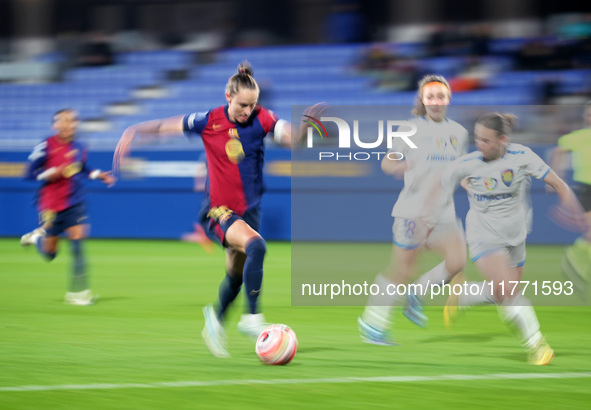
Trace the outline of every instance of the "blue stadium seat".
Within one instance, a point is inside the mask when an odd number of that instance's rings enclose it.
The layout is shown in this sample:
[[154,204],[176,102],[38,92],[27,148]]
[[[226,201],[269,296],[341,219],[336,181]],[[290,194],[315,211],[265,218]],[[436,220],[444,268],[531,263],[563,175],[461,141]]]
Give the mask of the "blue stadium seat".
[[161,69],[157,68],[138,65],[139,66],[117,66],[82,68],[76,68],[71,70],[66,73],[66,80],[74,82],[82,82],[88,84],[125,84],[133,87],[154,85],[159,83],[164,80],[164,75]]
[[164,70],[181,69],[189,66],[193,63],[194,57],[193,53],[188,51],[172,50],[159,50],[157,51],[146,51],[121,53],[116,56],[117,63],[126,65],[155,67]]
[[[255,76],[261,87],[266,105],[281,117],[289,120],[293,105],[309,105],[320,102],[336,105],[406,105],[410,108],[414,104],[415,92],[386,92],[372,88],[373,79],[356,73],[351,67],[369,45],[312,45],[233,49],[219,52],[215,62],[207,65],[194,66],[192,52],[173,50],[163,50],[121,53],[116,56],[117,65],[105,67],[77,67],[66,72],[63,83],[26,85],[0,84],[0,141],[37,140],[50,133],[51,115],[60,108],[70,107],[78,110],[83,119],[106,118],[114,125],[110,132],[86,133],[84,137],[100,145],[114,143],[127,126],[151,119],[202,111],[225,104],[224,90],[228,77],[235,73],[239,62],[247,58],[253,65]],[[513,111],[519,112],[520,105],[538,103],[544,83],[551,80],[562,93],[583,94],[591,90],[591,70],[541,71],[513,71],[514,61],[510,54],[529,40],[524,39],[492,40],[493,55],[482,57],[480,61],[493,66],[500,71],[487,82],[487,89],[454,94],[453,107],[465,105],[514,105]],[[171,92],[168,98],[145,99],[136,101],[140,108],[140,113],[131,115],[107,116],[103,110],[107,104],[124,101],[134,101],[133,91],[140,86],[164,85]],[[418,60],[420,72],[436,72],[450,77],[464,69],[467,57],[437,57]],[[400,56],[418,56],[425,51],[425,43],[393,44],[392,49]],[[165,77],[167,70],[189,69],[189,79],[167,82]],[[49,54],[42,57],[43,61],[59,61],[60,55]]]

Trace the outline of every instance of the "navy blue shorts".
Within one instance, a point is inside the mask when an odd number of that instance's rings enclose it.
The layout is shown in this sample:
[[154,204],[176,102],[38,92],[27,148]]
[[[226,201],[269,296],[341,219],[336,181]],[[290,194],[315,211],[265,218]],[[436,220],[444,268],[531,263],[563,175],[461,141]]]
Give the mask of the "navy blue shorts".
[[74,226],[89,223],[89,219],[86,213],[86,206],[81,202],[80,202],[62,211],[52,214],[47,211],[42,212],[42,222],[47,224],[46,228],[47,236],[49,237],[61,235],[67,229]]
[[208,202],[201,210],[199,215],[201,224],[207,235],[211,240],[220,244],[226,248],[225,235],[227,231],[234,222],[238,220],[242,220],[248,224],[252,229],[258,232],[260,227],[260,207],[255,207],[246,211],[243,216],[240,216],[230,209],[225,206],[209,208]]

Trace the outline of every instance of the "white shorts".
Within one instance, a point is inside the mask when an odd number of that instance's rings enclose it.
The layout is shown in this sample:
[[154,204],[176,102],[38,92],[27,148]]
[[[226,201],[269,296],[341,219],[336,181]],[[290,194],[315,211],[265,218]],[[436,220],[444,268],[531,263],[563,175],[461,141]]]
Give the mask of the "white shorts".
[[526,245],[524,240],[523,242],[516,246],[509,246],[505,244],[486,242],[468,243],[469,252],[471,261],[473,262],[488,254],[495,252],[502,252],[506,254],[509,260],[509,266],[512,268],[524,266],[526,259]]
[[424,246],[429,247],[451,236],[457,236],[464,242],[464,233],[461,221],[457,218],[455,222],[438,223],[432,228],[427,227],[424,223],[418,220],[408,219],[400,217],[395,217],[394,223],[392,228],[393,234],[393,243],[397,246],[404,249],[415,249]]

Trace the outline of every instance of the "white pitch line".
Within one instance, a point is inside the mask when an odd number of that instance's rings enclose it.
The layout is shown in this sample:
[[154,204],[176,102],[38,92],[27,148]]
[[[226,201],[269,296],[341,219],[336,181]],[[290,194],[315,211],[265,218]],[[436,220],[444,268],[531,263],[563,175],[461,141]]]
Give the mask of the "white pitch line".
[[453,374],[430,376],[397,376],[363,377],[317,378],[295,379],[277,379],[261,380],[245,379],[202,381],[186,381],[166,382],[144,383],[100,384],[41,385],[6,387],[0,387],[0,392],[23,392],[69,390],[108,390],[115,389],[148,388],[209,387],[243,385],[276,385],[299,384],[330,384],[353,383],[370,383],[374,382],[383,383],[428,382],[451,381],[462,380],[466,381],[491,380],[560,379],[585,378],[591,378],[591,372],[572,372],[568,373],[509,373],[474,375]]

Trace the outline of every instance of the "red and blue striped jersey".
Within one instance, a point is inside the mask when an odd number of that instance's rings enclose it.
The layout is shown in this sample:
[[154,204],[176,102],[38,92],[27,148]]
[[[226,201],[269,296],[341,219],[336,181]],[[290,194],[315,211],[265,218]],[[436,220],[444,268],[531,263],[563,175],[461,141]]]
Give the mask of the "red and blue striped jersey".
[[225,206],[242,216],[247,209],[257,206],[260,202],[264,190],[263,179],[263,170],[265,149],[264,138],[269,132],[273,130],[278,120],[277,116],[271,111],[257,105],[248,121],[243,124],[231,122],[228,118],[227,106],[218,107],[206,112],[186,115],[183,120],[183,127],[186,135],[190,139],[200,134],[204,144],[208,169],[208,192],[210,208]]
[[90,171],[86,163],[87,155],[84,146],[76,140],[66,143],[61,142],[57,136],[51,136],[37,145],[28,158],[29,162],[26,175],[26,179],[36,179],[39,174],[52,168],[63,168],[60,177],[54,181],[44,181],[37,194],[38,211],[48,211],[59,212],[81,202],[84,198],[84,180],[88,179]]

